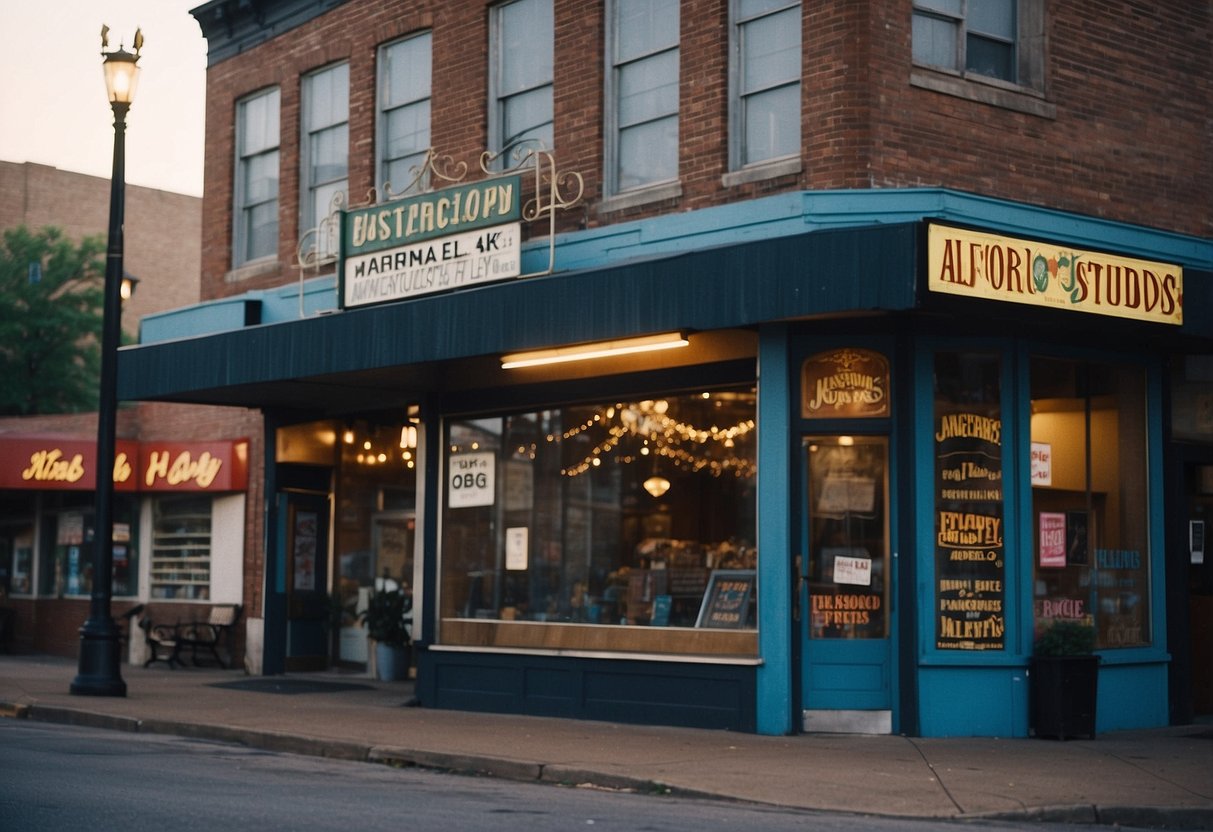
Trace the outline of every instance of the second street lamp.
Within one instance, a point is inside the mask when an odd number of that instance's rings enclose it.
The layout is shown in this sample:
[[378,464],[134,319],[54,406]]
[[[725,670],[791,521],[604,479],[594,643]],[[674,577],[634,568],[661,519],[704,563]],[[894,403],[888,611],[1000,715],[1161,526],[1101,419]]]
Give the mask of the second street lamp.
[[103,65],[108,95],[114,115],[114,140],[103,314],[96,468],[93,574],[89,617],[80,630],[81,640],[77,675],[69,687],[72,694],[107,696],[126,696],[126,685],[119,671],[121,638],[111,614],[113,550],[113,473],[116,439],[117,386],[117,356],[121,327],[121,286],[123,278],[124,166],[125,119],[132,101],[138,78],[138,60],[143,41],[142,31],[136,30],[133,54],[120,47],[111,53],[103,51],[108,45],[108,26],[102,26]]

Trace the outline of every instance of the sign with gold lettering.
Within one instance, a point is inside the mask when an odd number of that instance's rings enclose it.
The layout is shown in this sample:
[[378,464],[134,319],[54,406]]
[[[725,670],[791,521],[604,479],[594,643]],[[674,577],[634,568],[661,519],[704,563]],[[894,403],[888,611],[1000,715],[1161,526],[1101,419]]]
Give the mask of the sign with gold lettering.
[[1183,270],[1179,265],[1135,259],[1059,245],[933,224],[928,229],[928,289],[933,292],[1055,308],[1174,325],[1183,324]]
[[889,416],[889,361],[880,353],[866,349],[846,348],[819,353],[805,360],[802,371],[802,417],[808,419],[837,418],[876,418]]
[[[0,437],[0,488],[12,489],[65,490],[93,491],[96,481],[96,444],[92,441],[59,437]],[[115,489],[121,491],[134,491],[138,486],[133,471],[138,459],[138,443],[127,440],[117,440],[113,476]]]
[[[140,442],[119,439],[117,443],[113,475],[115,489],[121,491],[238,491],[247,489],[248,465],[248,440],[230,440],[210,442]],[[66,490],[92,491],[96,484],[96,444],[90,440],[24,436],[0,438],[0,488],[13,489]]]
[[1002,427],[999,385],[1000,363],[994,355],[942,353],[936,356],[934,441],[935,457],[935,569],[937,613],[936,648],[951,650],[997,650],[1005,648],[1005,560],[1002,458]]
[[246,490],[247,486],[248,444],[246,440],[190,443],[166,443],[150,442],[142,444],[140,488],[147,491],[206,491],[217,492]]

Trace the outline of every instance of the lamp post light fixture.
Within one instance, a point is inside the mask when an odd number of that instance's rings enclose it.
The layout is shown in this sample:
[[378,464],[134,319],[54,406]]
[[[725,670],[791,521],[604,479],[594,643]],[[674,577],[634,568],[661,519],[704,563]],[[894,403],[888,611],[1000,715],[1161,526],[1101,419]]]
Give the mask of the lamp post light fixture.
[[117,394],[117,350],[120,342],[123,269],[124,173],[125,120],[137,85],[139,55],[143,42],[142,30],[137,30],[133,41],[134,53],[128,52],[121,47],[108,53],[108,25],[101,29],[103,66],[109,101],[114,114],[114,138],[103,314],[96,467],[93,574],[89,617],[80,629],[81,640],[77,675],[69,688],[73,695],[126,696],[126,685],[120,674],[120,634],[111,614],[113,549],[113,471],[115,459]]

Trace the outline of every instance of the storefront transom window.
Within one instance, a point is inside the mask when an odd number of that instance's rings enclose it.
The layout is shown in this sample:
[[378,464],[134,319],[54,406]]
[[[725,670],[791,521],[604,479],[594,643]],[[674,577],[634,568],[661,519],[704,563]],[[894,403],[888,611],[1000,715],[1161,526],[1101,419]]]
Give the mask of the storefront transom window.
[[[448,422],[443,505],[441,594],[442,642],[455,644],[473,635],[469,622],[493,621],[505,625],[607,625],[611,628],[747,632],[751,644],[756,626],[756,531],[755,394],[750,388],[606,402],[479,418],[460,418]],[[603,627],[592,626],[572,641],[557,639],[559,646],[601,649],[643,649],[623,635],[602,635]],[[689,650],[715,652],[725,642],[708,638]],[[531,646],[555,646],[549,635]]]

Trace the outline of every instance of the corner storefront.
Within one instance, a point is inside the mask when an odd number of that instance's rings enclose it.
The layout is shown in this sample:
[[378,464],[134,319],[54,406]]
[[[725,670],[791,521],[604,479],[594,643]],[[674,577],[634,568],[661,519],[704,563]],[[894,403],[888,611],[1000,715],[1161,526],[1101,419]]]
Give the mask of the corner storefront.
[[[1197,240],[945,192],[808,194],[801,228],[789,234],[783,197],[772,200],[763,238],[740,242],[729,230],[764,214],[764,201],[679,219],[676,241],[659,217],[645,227],[667,247],[612,256],[602,237],[627,229],[579,232],[556,241],[557,272],[126,349],[121,357],[121,396],[262,407],[267,420],[264,672],[367,660],[365,641],[350,620],[326,641],[323,621],[330,593],[354,613],[378,587],[405,584],[412,594],[418,696],[425,706],[726,728],[774,734],[814,729],[1009,736],[1029,734],[1028,671],[1034,636],[1056,618],[1093,625],[1100,655],[1099,730],[1167,724],[1173,657],[1168,644],[1168,512],[1164,487],[1174,357],[1209,351],[1210,246]],[[714,244],[688,247],[698,221],[715,230]],[[657,335],[669,349],[622,353]],[[600,351],[593,359],[571,354],[583,344]]]

